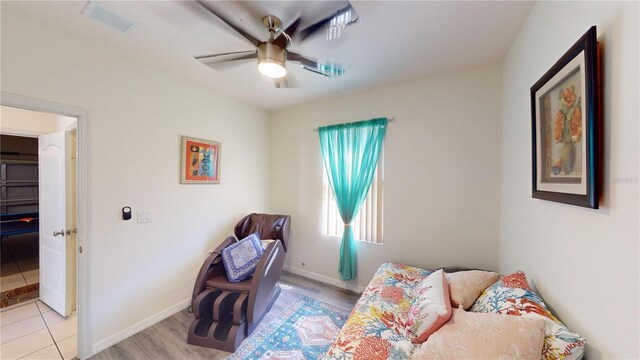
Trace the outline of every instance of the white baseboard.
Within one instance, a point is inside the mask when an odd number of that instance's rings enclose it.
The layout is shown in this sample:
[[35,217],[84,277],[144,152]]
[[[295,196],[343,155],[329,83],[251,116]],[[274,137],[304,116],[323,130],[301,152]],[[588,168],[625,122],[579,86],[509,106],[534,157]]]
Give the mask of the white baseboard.
[[294,267],[288,265],[284,265],[284,270],[297,275],[321,282],[327,284],[342,288],[344,289],[361,293],[364,291],[365,287],[355,285],[351,283],[343,281],[320,274],[306,270]]
[[155,314],[132,325],[108,337],[96,342],[92,346],[92,356],[123,340],[179,312],[189,306],[191,302],[191,298],[188,298]]

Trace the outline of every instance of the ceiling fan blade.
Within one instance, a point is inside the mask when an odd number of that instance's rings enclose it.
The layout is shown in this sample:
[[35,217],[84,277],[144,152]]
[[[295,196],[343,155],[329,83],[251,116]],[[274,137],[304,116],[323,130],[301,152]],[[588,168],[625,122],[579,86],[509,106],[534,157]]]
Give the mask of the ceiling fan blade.
[[249,60],[257,58],[257,52],[253,52],[244,54],[242,53],[233,55],[233,53],[225,54],[218,54],[206,56],[196,57],[202,63],[217,70],[222,70],[221,64],[229,64],[234,63],[241,60]]
[[203,61],[209,59],[218,57],[222,57],[232,55],[241,55],[239,54],[247,55],[252,54],[256,54],[258,53],[254,50],[248,50],[250,51],[245,51],[231,52],[208,55],[198,56],[194,57],[195,59]]
[[200,5],[212,14],[222,21],[241,35],[255,46],[259,45],[260,41],[255,38],[243,30],[236,26],[226,19],[212,8],[208,5],[202,1],[195,1]]
[[277,88],[297,88],[298,84],[295,78],[291,72],[289,72],[286,76],[281,78],[275,79],[273,79],[275,87]]
[[324,64],[318,64],[321,66],[315,68],[304,66],[304,69],[330,78],[336,78],[344,75],[349,68],[336,64]]
[[320,63],[315,60],[306,57],[297,53],[289,52],[288,51],[287,56],[288,61],[295,62],[299,63],[304,69],[327,77],[334,78],[342,76],[348,69],[349,67],[338,64],[332,63]]
[[314,68],[310,68],[305,66],[303,66],[304,69],[311,72],[327,77],[331,77],[331,76],[318,70]]
[[[345,12],[350,11],[354,12],[352,5],[348,3],[348,5],[329,16],[311,25],[300,31],[299,36],[300,41],[303,41],[320,30],[325,26],[330,24],[331,20],[337,15]],[[353,22],[358,21],[357,16]]]
[[[282,48],[286,48],[287,45],[290,40],[294,35],[300,23],[301,19],[299,16],[295,21],[280,34],[273,42],[275,44],[281,47]],[[285,36],[285,33],[289,37]]]
[[318,66],[318,62],[315,60],[306,57],[300,54],[292,52],[287,52],[287,60],[292,62],[296,62],[305,67],[309,66],[307,67],[315,68]]

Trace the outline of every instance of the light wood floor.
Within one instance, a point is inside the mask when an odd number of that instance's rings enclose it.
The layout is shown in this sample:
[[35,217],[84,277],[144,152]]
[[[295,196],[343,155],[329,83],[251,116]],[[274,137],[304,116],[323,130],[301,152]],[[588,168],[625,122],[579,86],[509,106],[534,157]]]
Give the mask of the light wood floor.
[[[176,360],[181,359],[189,360],[206,359],[225,359],[230,353],[207,348],[190,345],[186,343],[187,334],[189,326],[194,317],[186,309],[120,342],[95,355],[91,359],[99,360],[132,359],[138,360],[149,359],[157,360],[166,359]],[[277,317],[279,313],[292,303],[301,295],[306,295],[351,310],[359,298],[360,294],[349,291],[292,274],[284,271],[281,280],[282,286],[282,292],[270,311],[261,322],[261,327]],[[260,326],[256,331],[260,330]]]

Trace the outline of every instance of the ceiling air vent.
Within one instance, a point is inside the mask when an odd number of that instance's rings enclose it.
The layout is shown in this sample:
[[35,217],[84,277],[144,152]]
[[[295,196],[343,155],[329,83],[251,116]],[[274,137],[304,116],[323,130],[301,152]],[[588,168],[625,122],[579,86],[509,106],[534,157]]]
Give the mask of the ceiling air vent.
[[99,21],[105,24],[110,26],[115,29],[124,33],[129,31],[135,27],[135,23],[132,22],[104,8],[95,1],[91,1],[82,13],[84,15]]

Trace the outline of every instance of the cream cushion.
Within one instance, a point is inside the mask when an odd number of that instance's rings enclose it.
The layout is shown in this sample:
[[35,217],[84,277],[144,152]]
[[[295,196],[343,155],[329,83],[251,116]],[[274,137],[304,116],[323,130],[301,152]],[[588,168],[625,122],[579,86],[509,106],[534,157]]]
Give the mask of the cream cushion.
[[429,337],[427,341],[417,348],[412,355],[412,359],[427,359],[434,360],[457,359],[510,360],[523,359],[540,360],[544,337],[545,320],[541,319],[507,315],[465,312],[462,308],[453,309],[453,315],[447,323]]
[[451,303],[454,308],[458,308],[461,304],[465,310],[470,308],[483,291],[497,281],[500,276],[498,273],[486,271],[472,270],[470,271],[463,271],[447,274],[447,279],[449,283],[450,291]]
[[262,246],[265,251],[269,244],[270,244],[276,241],[277,240],[269,239],[261,239]]

